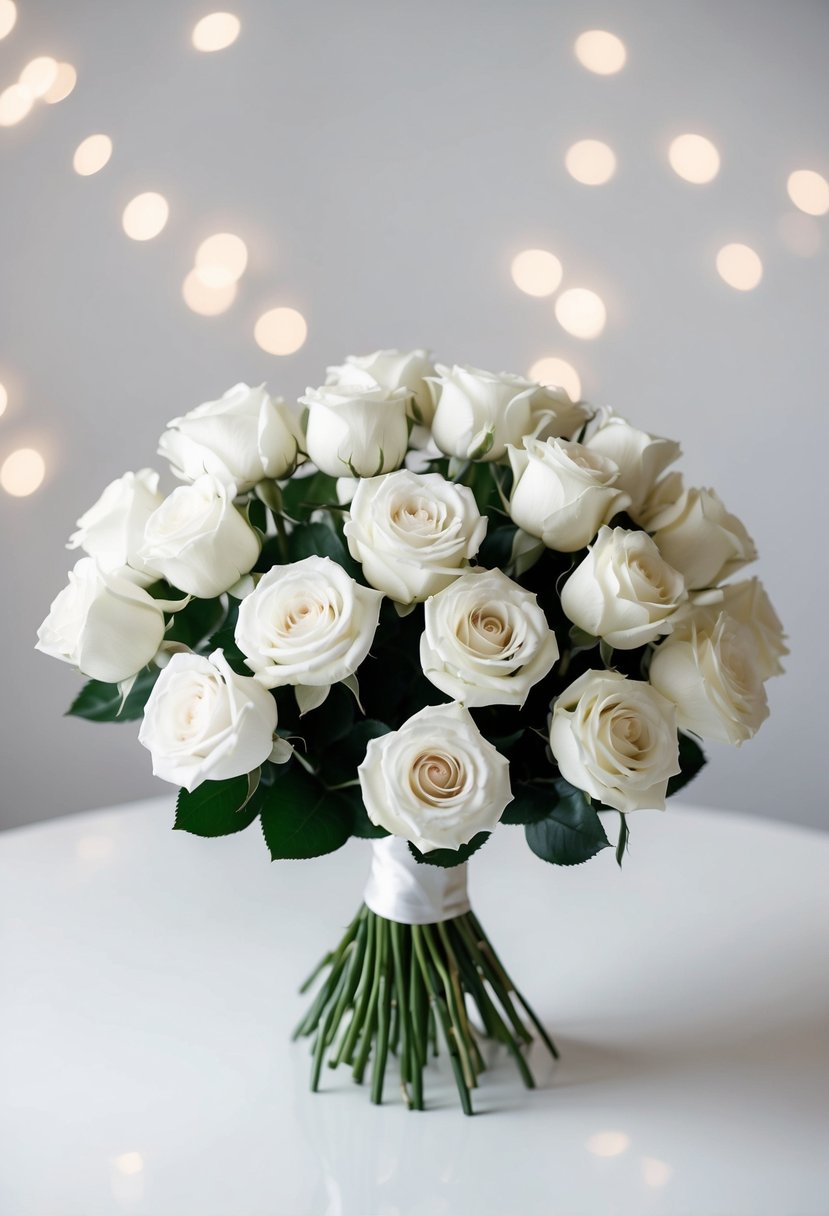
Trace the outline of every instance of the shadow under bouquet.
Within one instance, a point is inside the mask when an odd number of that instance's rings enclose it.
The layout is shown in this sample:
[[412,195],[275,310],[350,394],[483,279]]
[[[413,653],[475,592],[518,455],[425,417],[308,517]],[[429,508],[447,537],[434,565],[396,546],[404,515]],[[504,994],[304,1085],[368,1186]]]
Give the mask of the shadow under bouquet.
[[139,740],[151,752],[154,774],[180,787],[174,827],[211,838],[258,826],[272,859],[311,858],[334,851],[354,835],[370,842],[370,876],[356,917],[307,982],[319,986],[296,1034],[312,1038],[312,1088],[318,1088],[323,1065],[346,1065],[380,1103],[391,1056],[407,1106],[423,1109],[426,1062],[443,1042],[466,1114],[483,1067],[482,1034],[505,1046],[528,1087],[533,1084],[525,1050],[534,1030],[554,1055],[554,1043],[517,988],[469,905],[466,864],[500,824],[523,829],[532,854],[551,865],[576,866],[610,847],[623,862],[632,812],[662,807],[705,763],[698,739],[742,743],[768,715],[764,686],[786,652],[781,625],[758,579],[727,580],[757,555],[745,528],[710,489],[687,488],[671,466],[681,453],[677,443],[644,432],[610,411],[593,411],[556,388],[469,367],[433,365],[425,350],[350,357],[295,406],[244,384],[170,422],[158,449],[182,484],[165,497],[152,470],[124,474],[80,519],[68,547],[84,550],[40,629],[37,646],[90,678],[68,712],[93,721],[141,721]]

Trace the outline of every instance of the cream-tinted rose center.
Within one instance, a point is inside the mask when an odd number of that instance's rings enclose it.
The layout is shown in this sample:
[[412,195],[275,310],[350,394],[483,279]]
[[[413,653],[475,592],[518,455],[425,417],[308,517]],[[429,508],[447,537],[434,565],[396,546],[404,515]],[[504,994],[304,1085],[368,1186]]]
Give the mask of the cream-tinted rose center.
[[276,624],[276,632],[283,637],[299,637],[312,632],[319,627],[336,619],[336,609],[329,599],[306,593],[290,597],[280,607]]
[[421,498],[404,501],[394,507],[391,513],[391,520],[401,531],[420,534],[436,532],[440,526],[439,514],[435,504]]
[[509,620],[495,607],[487,605],[473,611],[463,618],[459,624],[457,635],[460,642],[470,650],[477,654],[490,655],[501,653],[510,646],[513,638],[513,631]]
[[651,746],[650,732],[647,724],[641,717],[630,710],[621,708],[614,711],[610,727],[614,748],[618,755],[633,761],[641,759]]
[[464,768],[457,758],[448,753],[439,751],[421,752],[415,759],[412,765],[410,775],[410,787],[416,796],[433,804],[439,804],[455,797],[461,791],[464,781]]

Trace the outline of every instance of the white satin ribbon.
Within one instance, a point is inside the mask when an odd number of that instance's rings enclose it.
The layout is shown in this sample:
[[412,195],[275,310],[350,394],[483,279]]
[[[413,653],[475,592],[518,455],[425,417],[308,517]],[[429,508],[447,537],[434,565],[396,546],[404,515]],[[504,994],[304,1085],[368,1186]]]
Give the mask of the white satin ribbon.
[[404,838],[389,836],[372,842],[372,864],[364,895],[364,902],[376,915],[405,924],[430,924],[452,919],[470,910],[467,892],[467,864],[446,868],[419,863],[414,859]]

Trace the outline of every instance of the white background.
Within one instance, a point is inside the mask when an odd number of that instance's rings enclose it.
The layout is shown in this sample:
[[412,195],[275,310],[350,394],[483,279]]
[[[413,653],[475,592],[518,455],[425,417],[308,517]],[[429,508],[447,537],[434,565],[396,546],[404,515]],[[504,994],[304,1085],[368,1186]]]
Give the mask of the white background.
[[[0,423],[0,460],[17,447],[33,444],[47,455],[48,479],[30,499],[0,494],[2,596],[2,824],[9,825],[159,792],[133,725],[95,726],[61,717],[81,682],[70,669],[33,653],[34,633],[72,560],[62,547],[74,521],[113,476],[154,462],[155,442],[166,421],[244,378],[289,396],[323,380],[325,364],[382,346],[431,346],[442,359],[522,372],[543,354],[564,356],[579,369],[587,399],[613,405],[639,425],[681,439],[688,481],[712,486],[747,524],[761,552],[760,572],[791,635],[789,675],[770,684],[772,717],[756,740],[737,751],[711,748],[713,762],[692,788],[696,803],[825,825],[827,798],[825,687],[829,674],[824,616],[829,594],[825,533],[827,438],[827,220],[802,220],[802,234],[821,243],[813,257],[797,256],[782,239],[788,173],[804,166],[829,174],[827,143],[829,9],[822,3],[534,3],[530,0],[316,3],[232,2],[243,28],[235,46],[211,56],[193,50],[189,32],[210,6],[169,0],[30,0],[0,48],[0,88],[12,83],[31,56],[47,53],[76,65],[77,89],[59,106],[39,106],[18,126],[0,129],[0,377],[12,399]],[[595,342],[567,337],[554,318],[552,302],[522,296],[509,279],[512,255],[536,245],[555,251],[565,268],[564,286],[589,286],[607,302],[608,326]],[[221,229],[239,233],[250,245],[250,265],[233,308],[215,319],[196,317],[179,291],[199,240]],[[666,146],[684,130],[707,134],[721,150],[722,171],[710,186],[683,183],[667,165]],[[251,335],[259,313],[279,304],[298,308],[308,320],[308,342],[284,360],[260,352]],[[586,136],[607,140],[618,156],[617,176],[602,188],[578,185],[563,169],[567,146]],[[170,201],[170,222],[158,239],[140,245],[124,237],[119,218],[128,199],[145,190],[160,190]],[[605,79],[583,70],[571,50],[580,31],[613,29],[629,49],[625,70]],[[733,240],[758,250],[765,272],[757,291],[737,293],[716,276],[715,252]],[[82,138],[102,130],[114,139],[113,161],[94,178],[75,176],[71,155]]]

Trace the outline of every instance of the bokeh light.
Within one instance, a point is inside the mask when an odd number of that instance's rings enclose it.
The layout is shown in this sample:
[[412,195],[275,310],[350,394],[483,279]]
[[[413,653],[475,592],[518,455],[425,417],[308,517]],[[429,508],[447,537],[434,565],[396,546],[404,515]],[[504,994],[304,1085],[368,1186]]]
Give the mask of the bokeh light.
[[169,207],[165,198],[156,192],[146,192],[135,197],[126,205],[122,217],[122,225],[127,236],[136,241],[144,241],[155,238],[165,227],[169,214]]
[[820,226],[814,218],[800,212],[791,211],[781,216],[778,222],[778,231],[782,241],[789,251],[800,257],[811,257],[816,255],[822,247],[822,235]]
[[600,75],[613,75],[624,67],[627,57],[625,45],[619,37],[605,30],[590,30],[582,33],[576,40],[574,48],[575,54],[580,63],[588,70]]
[[763,271],[762,262],[756,251],[744,244],[732,243],[722,247],[716,255],[716,268],[721,277],[729,286],[742,291],[749,291],[756,287],[761,280]]
[[228,12],[214,12],[199,20],[193,30],[192,37],[193,44],[196,49],[205,52],[215,52],[226,48],[234,43],[238,37],[241,25],[239,18]]
[[0,417],[4,414],[8,404],[8,392],[4,385],[0,382]]
[[57,65],[57,72],[53,83],[43,96],[43,100],[48,104],[55,104],[63,100],[71,94],[75,87],[77,80],[77,74],[75,68],[70,63],[62,62]]
[[586,1145],[589,1152],[596,1156],[603,1158],[609,1158],[621,1155],[630,1147],[630,1137],[622,1131],[609,1130],[600,1132],[593,1135],[587,1140]]
[[11,453],[0,467],[0,484],[7,493],[16,497],[25,497],[35,492],[43,482],[45,474],[45,463],[41,454],[33,448],[21,448]]
[[563,388],[574,401],[581,400],[581,382],[578,372],[568,361],[556,356],[544,356],[536,361],[529,369],[529,378],[543,385]]
[[573,144],[568,150],[565,156],[566,169],[575,180],[586,185],[604,185],[614,174],[616,167],[616,157],[611,148],[604,142],[593,139],[585,139]]
[[697,134],[687,133],[678,136],[672,140],[668,152],[669,163],[679,177],[692,184],[704,184],[713,180],[719,171],[720,165],[720,155],[714,144],[707,138]]
[[4,38],[11,32],[15,25],[17,17],[17,11],[16,4],[11,0],[0,0],[0,41]]
[[673,1175],[673,1168],[665,1162],[651,1157],[643,1157],[641,1164],[643,1181],[651,1188],[661,1188],[669,1182]]
[[302,347],[307,335],[307,324],[301,313],[291,307],[278,307],[268,311],[259,317],[255,325],[254,336],[257,343],[262,349],[271,354],[283,356],[290,355]]
[[555,314],[559,323],[565,331],[576,337],[587,339],[595,338],[603,331],[606,320],[606,310],[602,299],[593,291],[582,288],[571,288],[561,294],[557,299],[555,305]]
[[235,281],[216,286],[205,283],[196,267],[195,268],[188,273],[182,285],[182,295],[189,308],[195,313],[205,316],[214,316],[225,312],[233,303],[237,294],[237,286]]
[[26,117],[33,105],[34,97],[30,90],[25,86],[16,83],[4,89],[0,96],[0,126],[8,127],[16,124]]
[[236,283],[246,269],[248,258],[248,252],[244,241],[239,237],[231,233],[217,233],[203,241],[198,248],[195,259],[195,270],[198,276],[207,287],[222,288]]
[[23,69],[19,78],[19,83],[30,91],[35,98],[40,98],[50,89],[56,80],[58,69],[58,62],[50,56],[40,56],[31,60]]
[[138,1152],[133,1151],[123,1153],[114,1159],[114,1167],[122,1174],[128,1176],[140,1173],[144,1168],[144,1163],[142,1155]]
[[511,264],[511,275],[514,283],[522,292],[535,297],[543,297],[553,294],[560,284],[562,277],[562,266],[558,258],[550,252],[542,249],[529,249],[521,252],[514,257]]
[[805,169],[795,171],[790,174],[787,181],[787,192],[794,205],[807,214],[813,216],[820,216],[826,214],[829,209],[829,183],[824,176],[815,171]]
[[80,143],[76,149],[73,158],[73,168],[80,176],[88,176],[96,173],[106,166],[112,155],[113,146],[110,137],[101,133],[89,136]]

